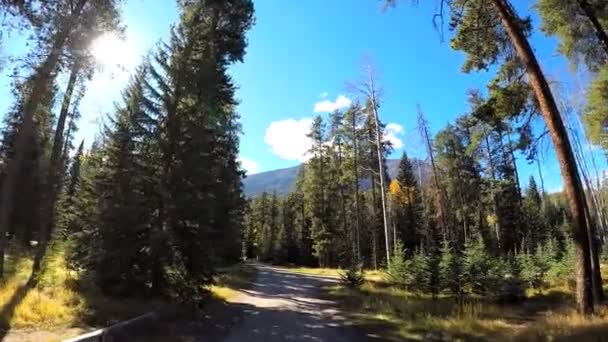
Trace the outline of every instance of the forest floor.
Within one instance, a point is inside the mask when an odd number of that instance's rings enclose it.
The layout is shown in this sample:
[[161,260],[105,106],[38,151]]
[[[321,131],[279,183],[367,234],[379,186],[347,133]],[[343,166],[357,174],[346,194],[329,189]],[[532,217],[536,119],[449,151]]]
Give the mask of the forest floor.
[[[0,284],[0,341],[12,342],[49,341],[60,341],[96,330],[152,311],[163,310],[174,311],[175,320],[181,322],[191,322],[192,312],[159,300],[153,300],[143,297],[111,297],[104,295],[91,285],[91,280],[81,279],[73,272],[67,271],[62,253],[57,253],[47,259],[45,270],[34,285],[31,278],[32,259],[28,254],[14,251],[6,257],[6,278]],[[216,330],[215,335],[223,335],[221,324],[214,323],[227,320],[232,315],[223,308],[225,302],[237,294],[235,289],[247,287],[255,277],[255,269],[240,264],[219,269],[215,285],[210,287],[211,295],[203,310],[203,316],[195,325],[187,327],[186,331]],[[171,328],[179,326],[172,322],[166,326],[158,327],[169,333],[173,333]],[[141,338],[145,341],[151,340],[150,336]],[[159,332],[155,328],[152,334]],[[215,313],[222,313],[222,317]]]
[[[570,290],[564,287],[553,287],[538,291],[531,291],[523,302],[510,304],[502,304],[480,299],[472,299],[460,304],[452,298],[442,296],[435,298],[410,292],[390,285],[380,272],[371,272],[366,274],[366,281],[360,289],[355,290],[347,288],[338,283],[324,286],[325,294],[323,298],[341,303],[343,312],[349,312],[348,319],[360,326],[383,325],[387,327],[383,332],[383,340],[398,341],[528,341],[608,341],[608,309],[605,305],[596,307],[596,315],[590,319],[584,319],[577,315],[574,308],[574,299]],[[321,273],[326,275],[337,276],[340,270],[297,268],[298,273],[314,275]]]
[[[608,341],[608,308],[600,306],[592,319],[583,319],[575,313],[570,289],[557,287],[531,292],[525,301],[513,304],[503,304],[477,299],[461,304],[448,297],[433,298],[404,290],[390,285],[381,271],[366,272],[366,280],[362,287],[356,290],[346,288],[338,281],[341,270],[268,266],[260,264],[240,264],[220,269],[214,285],[209,288],[211,296],[196,315],[186,312],[159,324],[138,340],[145,341],[201,341],[222,342],[245,341],[356,341],[485,341],[489,340],[512,341]],[[5,328],[0,340],[14,342],[41,341],[57,341],[94,330],[166,305],[135,298],[111,299],[98,293],[74,288],[73,277],[60,266],[61,260],[50,259],[51,265],[35,287],[28,288],[28,267],[31,268],[31,259],[11,256],[8,269],[11,275],[0,286],[0,321]]]
[[156,309],[166,304],[160,301],[134,297],[126,298],[116,298],[103,295],[99,290],[90,285],[92,280],[83,279],[67,268],[62,252],[55,252],[46,259],[43,271],[36,280],[32,276],[32,257],[27,252],[12,250],[6,255],[6,276],[0,283],[0,341],[22,342],[31,341],[59,341],[131,318]]

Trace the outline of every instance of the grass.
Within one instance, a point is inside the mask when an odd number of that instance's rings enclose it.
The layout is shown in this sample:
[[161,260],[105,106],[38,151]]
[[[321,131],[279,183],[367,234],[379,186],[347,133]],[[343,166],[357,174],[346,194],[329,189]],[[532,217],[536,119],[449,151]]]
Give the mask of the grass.
[[[384,340],[458,340],[475,341],[498,340],[521,341],[557,341],[574,339],[600,341],[608,341],[608,308],[599,305],[593,318],[583,318],[575,312],[573,295],[567,287],[556,287],[540,291],[530,291],[529,298],[520,303],[510,304],[502,304],[478,298],[469,299],[463,303],[458,303],[455,299],[445,296],[433,298],[389,285],[383,276],[377,272],[366,273],[366,281],[360,289],[352,290],[340,285],[334,285],[326,288],[327,298],[339,301],[355,323],[367,330],[377,330]],[[331,274],[330,270],[324,269],[321,274]],[[308,274],[316,274],[313,270]]]
[[214,279],[214,284],[209,287],[209,289],[212,295],[217,298],[225,301],[229,301],[240,294],[240,289],[247,288],[256,277],[256,272],[254,268],[246,264],[238,264],[230,267],[219,269],[218,274]]
[[0,284],[0,339],[23,341],[60,340],[116,322],[134,317],[159,307],[163,303],[142,298],[115,298],[104,295],[93,284],[92,280],[81,277],[73,271],[68,270],[63,252],[60,248],[54,248],[45,259],[42,272],[34,285],[27,282],[31,279],[33,261],[31,256],[20,250],[9,250],[5,259],[6,269],[5,278]]
[[[55,248],[45,260],[43,270],[34,286],[30,288],[28,284],[32,271],[32,257],[21,250],[11,250],[6,254],[6,277],[0,284],[0,331],[10,329],[9,340],[15,338],[19,341],[40,340],[37,334],[45,334],[43,340],[53,339],[53,336],[68,336],[91,330],[97,327],[110,325],[116,322],[134,317],[166,305],[163,301],[140,297],[116,298],[105,295],[93,285],[94,281],[80,276],[73,271],[69,271],[61,248]],[[255,268],[240,264],[220,269],[215,279],[215,284],[209,288],[215,298],[227,301],[239,294],[238,289],[247,287],[255,277]]]
[[[339,277],[345,271],[341,269],[329,268],[324,268],[302,267],[287,267],[291,272],[303,274],[307,275],[320,276],[335,277]],[[376,282],[384,282],[386,277],[385,272],[380,270],[365,270],[365,279],[369,281]]]
[[49,258],[46,262],[45,270],[40,276],[37,286],[29,290],[17,304],[12,311],[8,309],[10,301],[14,301],[15,295],[24,289],[30,277],[32,265],[32,260],[26,256],[16,253],[7,257],[7,276],[0,286],[0,305],[3,309],[0,314],[2,321],[13,329],[34,328],[45,328],[71,324],[81,315],[85,308],[84,300],[82,296],[64,285],[72,278],[66,270],[63,260],[63,255],[59,254]]

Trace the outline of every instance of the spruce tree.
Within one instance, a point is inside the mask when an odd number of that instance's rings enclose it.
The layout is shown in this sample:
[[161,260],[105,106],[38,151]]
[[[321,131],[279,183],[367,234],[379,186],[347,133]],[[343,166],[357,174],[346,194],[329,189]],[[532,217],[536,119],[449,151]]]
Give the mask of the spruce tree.
[[439,252],[440,258],[438,269],[439,269],[439,278],[441,286],[441,289],[449,291],[454,296],[460,295],[461,291],[461,267],[459,255],[455,253],[448,240],[444,239],[442,242],[441,247]]
[[391,209],[393,213],[392,223],[396,226],[397,238],[403,241],[405,248],[411,250],[423,243],[428,243],[425,239],[427,233],[422,220],[422,216],[423,210],[419,186],[413,171],[412,164],[404,151],[401,159],[396,177],[391,183],[389,187],[389,191],[392,195],[393,182],[395,182],[399,189],[399,193],[391,203]]

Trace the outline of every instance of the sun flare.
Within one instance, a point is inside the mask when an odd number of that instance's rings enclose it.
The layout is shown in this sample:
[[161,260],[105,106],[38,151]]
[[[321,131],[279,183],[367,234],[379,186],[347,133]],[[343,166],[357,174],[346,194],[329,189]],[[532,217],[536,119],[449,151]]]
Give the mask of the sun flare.
[[109,32],[101,35],[92,41],[90,49],[91,53],[99,64],[106,67],[120,66],[125,67],[135,64],[137,56],[136,50],[133,45],[127,39],[120,37],[116,32]]

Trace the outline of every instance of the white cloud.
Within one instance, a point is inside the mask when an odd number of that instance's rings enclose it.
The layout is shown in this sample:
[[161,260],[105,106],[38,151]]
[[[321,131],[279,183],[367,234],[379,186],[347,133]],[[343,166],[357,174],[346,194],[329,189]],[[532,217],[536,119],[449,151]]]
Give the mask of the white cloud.
[[398,136],[403,136],[404,132],[403,126],[396,123],[390,123],[385,126],[384,135],[384,140],[390,142],[395,149],[401,149],[403,146],[403,140]]
[[312,144],[311,139],[306,136],[310,131],[313,120],[312,118],[303,118],[298,120],[292,118],[284,120],[271,122],[266,130],[264,140],[274,154],[285,160],[295,160],[303,162],[309,159],[308,152]]
[[254,174],[258,172],[260,165],[260,164],[250,159],[241,157],[238,160],[241,164],[243,168],[247,171],[247,174]]
[[325,100],[318,102],[314,105],[314,113],[329,113],[339,109],[345,108],[349,106],[352,102],[350,99],[343,95],[339,95],[335,101]]

